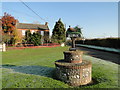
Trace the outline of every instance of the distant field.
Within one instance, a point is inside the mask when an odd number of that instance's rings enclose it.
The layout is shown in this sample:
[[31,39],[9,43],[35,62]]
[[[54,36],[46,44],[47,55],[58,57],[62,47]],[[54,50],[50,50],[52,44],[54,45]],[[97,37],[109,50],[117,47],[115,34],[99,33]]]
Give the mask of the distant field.
[[[2,81],[2,87],[5,88],[82,88],[80,87],[73,87],[69,86],[63,82],[60,81],[55,79],[54,75],[55,67],[54,63],[56,60],[63,59],[63,51],[68,50],[68,47],[55,47],[53,48],[40,48],[32,49],[14,50],[10,50],[6,52],[3,52],[2,68],[0,68],[1,69],[3,70]],[[92,78],[96,81],[93,85],[89,85],[83,86],[81,87],[84,88],[118,88],[118,65],[111,62],[110,62],[96,58],[86,55],[83,55],[83,59],[92,61]]]

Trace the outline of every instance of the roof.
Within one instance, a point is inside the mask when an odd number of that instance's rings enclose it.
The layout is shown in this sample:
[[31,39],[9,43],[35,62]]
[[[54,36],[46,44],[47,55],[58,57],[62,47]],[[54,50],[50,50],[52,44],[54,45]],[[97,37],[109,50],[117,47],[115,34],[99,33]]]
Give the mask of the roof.
[[76,32],[77,30],[73,28],[70,27],[70,29],[69,27],[67,31],[72,32]]
[[[73,34],[74,34],[78,35],[74,37],[81,37],[81,31],[80,33],[77,29],[73,28],[72,29],[71,27],[67,29],[66,36],[67,37],[73,37]],[[71,36],[71,35],[72,35],[72,36]]]
[[18,29],[31,29],[44,30],[49,30],[48,26],[46,25],[36,24],[32,24],[22,23],[18,23],[17,26]]

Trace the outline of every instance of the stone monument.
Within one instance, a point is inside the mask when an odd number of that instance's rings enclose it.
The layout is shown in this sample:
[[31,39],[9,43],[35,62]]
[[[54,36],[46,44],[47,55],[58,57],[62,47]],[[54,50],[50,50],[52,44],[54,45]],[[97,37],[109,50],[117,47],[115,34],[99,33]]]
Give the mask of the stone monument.
[[91,62],[86,60],[82,60],[82,54],[84,53],[78,50],[76,50],[75,45],[75,38],[80,37],[80,32],[79,32],[73,28],[71,28],[69,27],[66,33],[72,40],[72,48],[69,49],[69,51],[65,51],[63,52],[64,54],[64,58],[63,60],[59,60],[55,61],[56,71],[56,75],[57,79],[58,79],[66,83],[71,86],[77,86],[89,84],[92,80],[91,78],[92,72],[92,66]]

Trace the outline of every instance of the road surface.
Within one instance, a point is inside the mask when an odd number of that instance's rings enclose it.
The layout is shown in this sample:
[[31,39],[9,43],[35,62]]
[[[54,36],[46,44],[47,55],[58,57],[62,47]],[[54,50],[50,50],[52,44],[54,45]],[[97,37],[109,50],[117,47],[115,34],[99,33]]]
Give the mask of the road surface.
[[96,50],[83,47],[75,47],[79,50],[85,51],[83,52],[86,53],[86,54],[91,56],[94,57],[98,58],[109,61],[114,62],[112,63],[120,64],[120,55],[118,54],[107,52]]

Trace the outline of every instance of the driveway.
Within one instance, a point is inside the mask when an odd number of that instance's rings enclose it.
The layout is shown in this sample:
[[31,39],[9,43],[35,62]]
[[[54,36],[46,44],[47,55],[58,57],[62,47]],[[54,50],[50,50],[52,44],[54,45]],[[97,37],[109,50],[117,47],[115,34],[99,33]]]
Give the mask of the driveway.
[[118,54],[107,52],[96,50],[83,47],[75,47],[79,50],[84,51],[84,54],[90,55],[90,56],[98,58],[105,60],[110,61],[117,64],[120,64],[120,55]]

